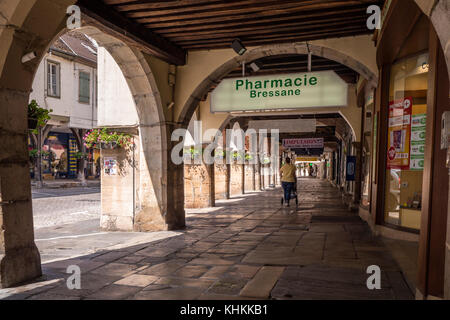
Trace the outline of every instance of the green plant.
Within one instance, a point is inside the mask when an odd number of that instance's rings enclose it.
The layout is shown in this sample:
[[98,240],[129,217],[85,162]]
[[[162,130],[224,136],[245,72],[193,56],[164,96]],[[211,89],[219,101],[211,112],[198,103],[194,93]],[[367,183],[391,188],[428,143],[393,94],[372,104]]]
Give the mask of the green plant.
[[189,156],[193,159],[196,156],[200,155],[202,152],[201,150],[197,149],[193,146],[192,147],[184,148],[183,151],[183,155],[191,155]]
[[87,157],[87,153],[81,152],[76,152],[74,155],[77,160],[82,159],[86,157]]
[[226,156],[226,152],[224,150],[220,150],[216,149],[214,152],[214,156],[218,158],[224,158]]
[[94,129],[87,132],[83,138],[84,144],[87,148],[95,148],[100,149],[101,143],[115,143],[118,147],[125,148],[133,146],[132,137],[130,134],[123,133],[119,133],[110,129],[106,128],[100,129]]
[[37,124],[35,128],[32,128],[32,132],[36,134],[38,133],[38,129],[44,127],[46,124],[51,118],[49,114],[54,111],[52,109],[48,110],[44,108],[39,107],[38,102],[37,104],[36,100],[33,100],[29,103],[28,108],[28,118],[37,121]]
[[33,149],[29,150],[29,157],[32,159],[34,159],[38,157],[39,151],[36,149]]
[[249,161],[253,159],[253,156],[247,153],[246,155],[245,153],[245,160]]
[[231,151],[231,157],[233,160],[237,160],[242,158],[241,154],[239,154],[241,153],[237,151],[233,151],[232,153]]

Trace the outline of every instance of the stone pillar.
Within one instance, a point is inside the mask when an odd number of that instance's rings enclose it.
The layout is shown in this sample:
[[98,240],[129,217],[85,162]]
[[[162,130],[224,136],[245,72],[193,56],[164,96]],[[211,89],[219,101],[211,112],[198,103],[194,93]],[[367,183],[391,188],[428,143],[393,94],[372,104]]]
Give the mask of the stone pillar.
[[255,191],[255,165],[248,163],[246,163],[245,166],[245,172],[244,191],[246,192],[250,192]]
[[354,205],[356,205],[360,203],[361,195],[361,185],[362,187],[361,179],[362,165],[362,161],[361,156],[362,158],[361,142],[354,142],[352,143],[353,149],[353,154],[355,155],[356,159],[355,175],[354,188],[354,192],[352,201]]
[[185,195],[185,208],[198,208],[215,207],[215,191],[214,184],[215,180],[214,173],[214,165],[210,165],[204,163],[200,164],[185,164],[184,167]]
[[255,166],[255,191],[260,191],[261,189],[261,166],[258,157],[257,163],[253,166]]
[[215,199],[229,199],[230,195],[230,165],[224,164],[215,163],[214,168],[214,179]]
[[269,134],[268,133],[267,140],[268,154],[270,161],[270,162],[268,165],[267,171],[268,175],[268,187],[271,187],[273,184],[274,186],[273,168],[272,157],[272,151],[271,147],[272,147],[271,135]]
[[268,189],[270,185],[270,172],[269,174],[270,169],[269,164],[265,164],[262,166],[263,176],[264,186],[264,190]]
[[[120,129],[133,136],[134,147],[126,150],[122,148],[101,150],[101,184],[102,210],[100,223],[102,229],[112,231],[136,231],[141,232],[171,230],[181,229],[185,227],[183,165],[177,165],[171,161],[171,151],[176,142],[163,140],[167,137],[171,137],[172,127],[163,123],[159,126],[147,126],[138,128]],[[104,165],[111,165],[111,159],[115,162],[116,167],[112,171]]]
[[[15,89],[8,89],[7,86],[14,85],[1,79],[0,84],[0,202],[0,288],[6,288],[38,277],[42,274],[40,255],[34,241],[33,216],[32,208],[31,185],[27,139],[27,109],[29,93]],[[15,54],[20,55],[22,51],[18,50]],[[17,79],[21,79],[19,73]]]
[[230,194],[233,195],[240,195],[244,194],[244,164],[240,164],[235,161],[231,164],[230,169]]
[[[136,186],[135,179],[138,173],[137,167],[133,161],[133,157],[136,161],[136,153],[138,149],[127,152],[124,148],[119,148],[115,149],[101,149],[101,213],[100,226],[103,230],[112,231],[132,231],[134,228],[134,222],[136,195]],[[135,136],[135,141],[137,140],[137,136]]]

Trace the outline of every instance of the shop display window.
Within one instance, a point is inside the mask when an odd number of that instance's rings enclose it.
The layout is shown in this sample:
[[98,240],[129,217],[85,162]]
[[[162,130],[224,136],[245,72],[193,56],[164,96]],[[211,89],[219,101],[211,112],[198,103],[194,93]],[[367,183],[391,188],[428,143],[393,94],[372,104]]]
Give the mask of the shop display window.
[[428,54],[424,53],[400,61],[394,64],[391,70],[389,98],[389,114],[388,119],[386,172],[385,213],[385,222],[391,224],[410,229],[420,230],[421,212],[422,186],[425,148],[428,75],[429,66],[428,61]]

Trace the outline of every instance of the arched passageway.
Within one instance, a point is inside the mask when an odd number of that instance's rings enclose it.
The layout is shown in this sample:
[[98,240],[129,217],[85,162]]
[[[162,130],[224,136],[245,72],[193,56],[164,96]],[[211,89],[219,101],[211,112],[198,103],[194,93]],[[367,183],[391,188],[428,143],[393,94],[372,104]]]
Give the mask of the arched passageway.
[[[43,1],[2,2],[1,7],[5,24],[12,27],[0,29],[2,44],[0,56],[0,111],[3,115],[0,120],[0,129],[2,136],[0,144],[0,192],[2,204],[0,218],[1,231],[0,240],[0,286],[5,287],[37,277],[41,274],[40,257],[34,242],[33,222],[27,146],[27,106],[34,75],[41,60],[54,39],[64,32],[67,18],[66,9],[76,1]],[[176,201],[168,201],[168,190],[172,189],[167,180],[167,136],[171,129],[166,127],[158,89],[146,58],[143,53],[95,27],[85,27],[80,30],[91,37],[108,50],[120,67],[126,79],[134,100],[139,118],[139,123],[135,134],[138,142],[139,160],[136,164],[138,173],[136,187],[133,192],[136,199],[131,228],[142,231],[184,226],[184,216],[172,216],[173,212],[181,212],[174,209]],[[37,58],[21,63],[21,57],[30,52],[34,52]],[[118,223],[119,217],[110,216],[114,223]]]
[[199,103],[212,88],[220,83],[220,81],[232,71],[240,67],[243,61],[248,62],[254,61],[261,58],[266,57],[282,55],[304,55],[310,52],[315,56],[321,57],[338,62],[357,72],[371,83],[375,85],[377,82],[378,76],[367,66],[363,63],[358,61],[354,58],[329,47],[324,47],[316,45],[308,45],[304,43],[293,43],[274,46],[263,46],[250,50],[242,55],[229,60],[223,64],[206,77],[194,90],[182,108],[178,121],[186,128],[193,114]]

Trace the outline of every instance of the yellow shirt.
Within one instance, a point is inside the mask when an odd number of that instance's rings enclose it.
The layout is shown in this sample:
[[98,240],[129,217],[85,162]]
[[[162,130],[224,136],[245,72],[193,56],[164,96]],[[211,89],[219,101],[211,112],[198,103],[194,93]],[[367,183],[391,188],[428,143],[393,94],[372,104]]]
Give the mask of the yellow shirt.
[[282,174],[281,181],[284,182],[295,182],[295,176],[296,168],[294,165],[290,164],[285,164],[280,170]]

